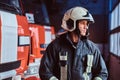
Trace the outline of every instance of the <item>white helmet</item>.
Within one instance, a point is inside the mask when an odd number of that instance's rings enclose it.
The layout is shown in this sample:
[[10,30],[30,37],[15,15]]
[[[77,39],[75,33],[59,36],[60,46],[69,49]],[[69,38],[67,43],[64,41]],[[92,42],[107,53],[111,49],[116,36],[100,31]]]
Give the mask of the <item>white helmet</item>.
[[[71,32],[72,31],[76,29],[76,21],[79,20],[87,20],[93,23],[94,23],[94,20],[92,16],[88,11],[88,10],[82,7],[76,7],[69,9],[64,15],[62,22],[62,23],[61,27],[66,30]],[[71,26],[72,26],[72,27],[71,28]]]

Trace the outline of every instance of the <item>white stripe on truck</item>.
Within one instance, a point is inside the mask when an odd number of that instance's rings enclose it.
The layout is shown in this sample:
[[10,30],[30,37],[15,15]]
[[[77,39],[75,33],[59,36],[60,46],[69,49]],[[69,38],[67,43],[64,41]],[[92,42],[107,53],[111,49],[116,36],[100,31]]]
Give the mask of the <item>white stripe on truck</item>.
[[6,12],[4,12],[0,11],[1,19],[1,25],[2,23],[1,28],[1,32],[2,30],[1,35],[1,49],[0,56],[1,54],[0,58],[1,57],[0,63],[4,63],[14,61],[18,60],[17,59],[17,37],[18,39],[17,30],[17,26],[18,28],[17,22],[16,15]]

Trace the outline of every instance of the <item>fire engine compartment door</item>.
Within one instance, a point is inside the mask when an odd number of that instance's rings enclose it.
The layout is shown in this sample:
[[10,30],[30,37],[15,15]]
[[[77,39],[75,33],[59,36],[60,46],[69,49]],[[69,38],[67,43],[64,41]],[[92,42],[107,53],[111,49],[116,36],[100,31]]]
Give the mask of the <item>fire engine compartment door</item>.
[[1,24],[0,28],[1,26],[1,32],[0,30],[1,36],[1,43],[0,47],[1,45],[0,58],[0,64],[14,61],[17,61],[17,37],[18,39],[17,30],[18,27],[17,22],[16,16],[17,15],[6,12],[4,12],[0,11]]

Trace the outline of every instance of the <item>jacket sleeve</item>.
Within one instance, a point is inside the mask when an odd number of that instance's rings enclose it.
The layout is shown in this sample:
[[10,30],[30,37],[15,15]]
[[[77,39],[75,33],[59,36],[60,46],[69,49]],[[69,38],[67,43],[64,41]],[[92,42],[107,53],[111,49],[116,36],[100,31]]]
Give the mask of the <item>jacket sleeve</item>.
[[50,46],[49,44],[44,55],[43,54],[43,58],[42,58],[39,70],[39,73],[41,80],[58,80],[53,74],[53,68],[55,61],[55,57],[54,56],[55,52],[53,44],[51,42]]
[[100,49],[96,49],[94,55],[94,60],[93,73],[93,77],[94,75],[93,80],[107,80],[108,76],[108,72],[106,66],[106,65],[102,56],[99,50]]

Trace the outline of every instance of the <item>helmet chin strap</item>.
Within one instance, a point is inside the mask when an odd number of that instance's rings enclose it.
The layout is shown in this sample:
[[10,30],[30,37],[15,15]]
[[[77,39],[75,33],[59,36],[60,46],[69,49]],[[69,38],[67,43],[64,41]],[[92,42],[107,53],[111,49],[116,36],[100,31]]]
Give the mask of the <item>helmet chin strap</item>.
[[81,40],[84,40],[88,38],[89,34],[88,28],[86,34],[87,35],[83,36],[80,34],[80,31],[77,27],[73,32],[74,32],[74,34],[78,36]]
[[86,32],[86,36],[87,38],[90,34],[88,28]]
[[88,38],[89,34],[87,31],[85,36],[80,36],[81,41],[82,40],[86,40]]

